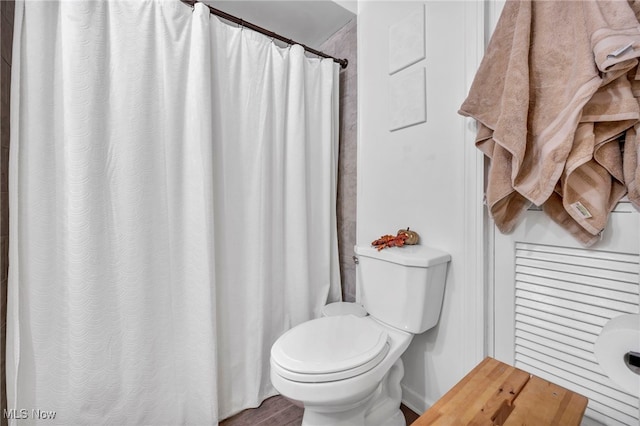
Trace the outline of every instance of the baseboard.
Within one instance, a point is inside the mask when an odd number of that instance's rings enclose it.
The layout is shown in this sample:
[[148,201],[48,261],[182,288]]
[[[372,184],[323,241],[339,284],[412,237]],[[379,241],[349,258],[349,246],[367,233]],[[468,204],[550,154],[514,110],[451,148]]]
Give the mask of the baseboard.
[[429,400],[403,384],[401,384],[402,392],[402,403],[407,407],[419,415],[423,413],[434,404],[434,401]]

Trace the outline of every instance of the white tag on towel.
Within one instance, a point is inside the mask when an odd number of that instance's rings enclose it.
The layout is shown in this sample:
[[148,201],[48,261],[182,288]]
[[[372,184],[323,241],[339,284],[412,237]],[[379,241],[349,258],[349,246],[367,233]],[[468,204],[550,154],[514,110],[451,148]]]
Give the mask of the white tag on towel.
[[633,43],[629,43],[626,45],[621,47],[607,55],[608,58],[617,57],[621,54],[627,50],[632,47]]
[[592,217],[591,213],[588,210],[582,203],[578,201],[570,205],[577,212],[584,218],[587,219]]

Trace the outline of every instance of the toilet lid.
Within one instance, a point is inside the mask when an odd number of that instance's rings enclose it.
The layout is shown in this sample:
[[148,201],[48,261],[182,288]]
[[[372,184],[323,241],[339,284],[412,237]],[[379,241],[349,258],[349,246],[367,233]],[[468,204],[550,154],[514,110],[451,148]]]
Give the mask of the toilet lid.
[[350,315],[348,314],[354,315],[358,317],[363,317],[367,315],[367,311],[361,304],[350,302],[334,302],[324,306],[322,309],[323,316],[327,316]]
[[388,334],[369,319],[357,317],[353,315],[344,316],[326,317],[308,321],[293,328],[280,337],[273,346],[271,353],[273,361],[284,370],[283,376],[299,381],[322,381],[343,379],[370,370],[382,360],[388,351]]

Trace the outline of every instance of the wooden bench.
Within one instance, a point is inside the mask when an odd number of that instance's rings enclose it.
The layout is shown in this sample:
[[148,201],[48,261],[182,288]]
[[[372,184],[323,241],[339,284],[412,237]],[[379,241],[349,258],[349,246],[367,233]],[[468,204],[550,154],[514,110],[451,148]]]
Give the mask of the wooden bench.
[[487,426],[500,425],[511,426],[530,425],[541,426],[546,425],[579,426],[587,406],[588,398],[491,358],[487,357],[428,410],[414,422],[411,426],[453,426],[462,425]]

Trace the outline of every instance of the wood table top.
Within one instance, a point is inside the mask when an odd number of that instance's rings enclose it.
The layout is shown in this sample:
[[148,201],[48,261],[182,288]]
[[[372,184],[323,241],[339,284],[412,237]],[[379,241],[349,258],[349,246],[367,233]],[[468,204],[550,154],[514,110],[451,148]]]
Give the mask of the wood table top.
[[588,401],[586,397],[489,357],[487,357],[411,425],[414,426],[446,426],[469,425],[504,426],[529,425],[542,426],[546,425],[579,426],[585,411]]

